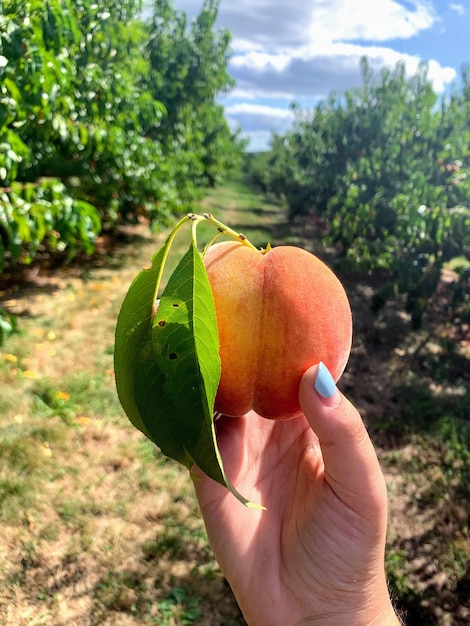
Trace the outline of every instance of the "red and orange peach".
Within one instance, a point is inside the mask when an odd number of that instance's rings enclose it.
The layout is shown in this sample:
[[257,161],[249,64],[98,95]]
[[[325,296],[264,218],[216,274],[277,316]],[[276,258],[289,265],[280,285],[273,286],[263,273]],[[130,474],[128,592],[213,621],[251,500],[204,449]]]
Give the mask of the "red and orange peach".
[[253,409],[261,416],[272,419],[289,419],[301,413],[298,397],[299,382],[304,372],[313,364],[323,361],[336,381],[341,377],[349,356],[352,338],[352,320],[350,307],[344,288],[336,276],[320,259],[303,249],[291,246],[278,246],[262,253],[238,242],[227,241],[210,247],[204,260],[214,298],[220,342],[221,374],[215,405],[216,410],[229,416],[240,416]]

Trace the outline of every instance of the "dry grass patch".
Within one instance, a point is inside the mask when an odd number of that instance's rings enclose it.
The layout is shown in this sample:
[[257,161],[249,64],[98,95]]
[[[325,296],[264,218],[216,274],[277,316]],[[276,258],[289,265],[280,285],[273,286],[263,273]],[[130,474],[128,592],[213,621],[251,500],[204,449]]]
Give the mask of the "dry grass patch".
[[[121,302],[136,272],[146,266],[165,235],[151,236],[145,223],[122,231],[123,242],[109,260],[99,259],[95,265],[35,275],[19,289],[13,287],[0,296],[0,304],[20,314],[20,334],[11,337],[0,355],[0,623],[6,626],[122,626],[142,624],[169,626],[194,623],[206,626],[240,626],[245,623],[210,551],[187,471],[164,458],[126,419],[117,400],[113,377],[114,328]],[[431,351],[432,342],[410,331],[399,301],[374,318],[368,305],[369,279],[344,281],[354,310],[355,334],[352,356],[340,385],[365,416],[378,449],[390,491],[390,531],[386,565],[395,594],[408,613],[408,625],[459,626],[469,623],[470,540],[468,519],[470,448],[459,426],[469,421],[468,382],[449,375],[468,367],[468,342],[460,344],[459,352],[451,353],[438,335],[439,352]],[[283,213],[276,206],[264,204],[238,183],[211,193],[201,207],[241,230],[259,246],[270,242],[296,244],[312,250],[316,245],[311,225],[299,222],[287,229]],[[177,237],[176,254],[187,248],[187,240]],[[423,348],[413,361],[413,351],[418,344]],[[202,229],[200,243],[209,237]]]
[[[127,243],[116,250],[112,262],[93,268],[76,268],[43,277],[4,294],[2,303],[20,315],[20,335],[12,336],[0,356],[0,522],[2,530],[0,553],[0,622],[6,626],[132,624],[244,624],[229,589],[225,585],[209,549],[187,471],[161,457],[156,448],[131,426],[122,412],[115,391],[113,375],[114,328],[122,299],[137,271],[146,266],[164,236],[152,237],[145,224],[127,231],[126,238],[136,241],[134,246]],[[215,588],[220,608],[212,605]]]

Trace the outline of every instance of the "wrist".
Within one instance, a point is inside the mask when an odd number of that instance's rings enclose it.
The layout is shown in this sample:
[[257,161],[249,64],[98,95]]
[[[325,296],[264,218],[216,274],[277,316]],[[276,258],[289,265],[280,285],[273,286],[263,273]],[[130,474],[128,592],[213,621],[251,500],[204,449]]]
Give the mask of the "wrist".
[[391,606],[390,609],[374,615],[367,615],[365,612],[352,615],[348,614],[341,615],[337,614],[329,617],[321,616],[318,618],[309,618],[296,622],[294,626],[383,626],[404,626],[404,623],[399,618]]
[[401,621],[394,609],[388,593],[373,602],[364,601],[361,605],[348,609],[338,603],[338,609],[331,613],[312,616],[308,617],[296,622],[294,626],[404,626],[404,622]]
[[386,608],[378,615],[370,621],[366,622],[358,622],[358,626],[364,624],[364,626],[403,626],[403,622],[401,621],[390,603],[390,605]]

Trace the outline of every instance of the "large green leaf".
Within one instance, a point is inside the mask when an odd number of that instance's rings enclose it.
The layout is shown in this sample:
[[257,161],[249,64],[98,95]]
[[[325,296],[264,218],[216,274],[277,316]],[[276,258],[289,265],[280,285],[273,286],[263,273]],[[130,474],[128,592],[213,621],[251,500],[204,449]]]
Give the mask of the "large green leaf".
[[211,289],[200,253],[193,243],[170,277],[160,300],[156,314],[152,320],[156,289],[165,255],[166,246],[155,255],[151,269],[142,271],[132,284],[124,302],[118,321],[115,352],[116,381],[121,402],[131,422],[159,446],[163,453],[190,468],[195,463],[209,476],[226,487],[241,501],[248,506],[253,506],[237,492],[226,476],[217,445],[213,417],[214,402],[220,375],[219,343],[214,303]]
[[133,281],[123,301],[118,318],[115,334],[114,365],[116,385],[120,401],[130,421],[149,438],[151,437],[142,420],[136,401],[134,386],[137,360],[142,346],[151,329],[156,286],[162,263],[164,258],[165,248],[161,248],[153,257],[151,268],[142,270]]

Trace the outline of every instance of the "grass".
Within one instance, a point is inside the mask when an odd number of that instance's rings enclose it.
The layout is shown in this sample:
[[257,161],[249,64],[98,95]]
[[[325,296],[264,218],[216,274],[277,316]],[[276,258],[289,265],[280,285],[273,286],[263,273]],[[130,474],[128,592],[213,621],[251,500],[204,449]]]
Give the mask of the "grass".
[[[0,456],[3,473],[1,521],[3,536],[8,552],[2,553],[0,606],[1,622],[7,624],[35,623],[25,607],[35,605],[46,623],[57,623],[64,610],[72,615],[74,624],[119,623],[125,614],[133,623],[175,624],[192,623],[197,614],[194,598],[200,598],[198,590],[187,590],[184,603],[181,596],[176,599],[170,594],[190,578],[191,569],[213,563],[198,514],[188,475],[172,463],[165,460],[123,420],[104,418],[95,413],[93,399],[85,418],[76,413],[73,425],[66,425],[60,416],[30,417],[28,427],[19,428],[3,439]],[[232,599],[231,610],[236,617],[237,611]],[[174,599],[174,607],[170,607],[168,598]],[[219,571],[215,576],[223,583]],[[206,606],[209,597],[206,589]]]
[[[11,335],[0,353],[0,522],[3,540],[0,549],[0,622],[6,626],[132,624],[235,626],[245,623],[210,550],[187,471],[161,456],[158,450],[130,425],[122,412],[114,389],[113,366],[114,328],[120,305],[131,281],[165,239],[165,233],[154,235],[143,225],[127,229],[111,260],[84,267],[67,268],[2,294],[0,305],[19,314],[19,333]],[[356,335],[351,361],[342,380],[343,388],[361,409],[376,442],[389,486],[391,515],[386,568],[398,602],[408,611],[407,624],[464,625],[470,618],[465,607],[470,585],[468,506],[470,500],[468,420],[468,384],[455,375],[468,361],[468,354],[432,351],[429,343],[413,361],[408,343],[420,344],[420,335],[401,332],[384,334],[380,319],[374,319],[363,296],[368,287],[345,279],[355,315]],[[211,192],[201,205],[200,212],[209,212],[246,234],[255,245],[288,243],[314,248],[302,225],[287,227],[284,211],[253,193],[240,181],[233,181]],[[187,245],[187,239],[177,237],[168,270]],[[203,226],[198,236],[201,247],[211,235]]]
[[250,241],[257,247],[265,247],[269,243],[274,244],[279,243],[282,236],[282,232],[286,225],[286,216],[279,206],[262,200],[259,195],[254,194],[240,179],[228,182],[224,187],[209,194],[202,204],[203,212],[208,212],[223,220],[227,225],[234,227],[247,236]]
[[[3,295],[4,305],[19,315],[19,333],[11,336],[0,354],[0,516],[3,544],[0,554],[0,622],[5,625],[54,624],[69,619],[72,624],[244,624],[239,611],[209,548],[187,471],[162,457],[156,448],[131,426],[122,412],[115,391],[113,375],[114,328],[121,302],[136,272],[147,266],[154,252],[164,242],[165,234],[153,235],[143,226],[130,229],[127,241],[116,250],[112,262],[95,267],[66,269],[48,277],[46,285],[30,283]],[[227,189],[225,198],[214,192],[200,208],[221,217],[223,206],[234,193]],[[187,244],[187,239],[178,237],[167,270]],[[270,228],[256,229],[254,219],[250,232],[268,235]],[[201,246],[209,235],[203,227],[198,234]]]

